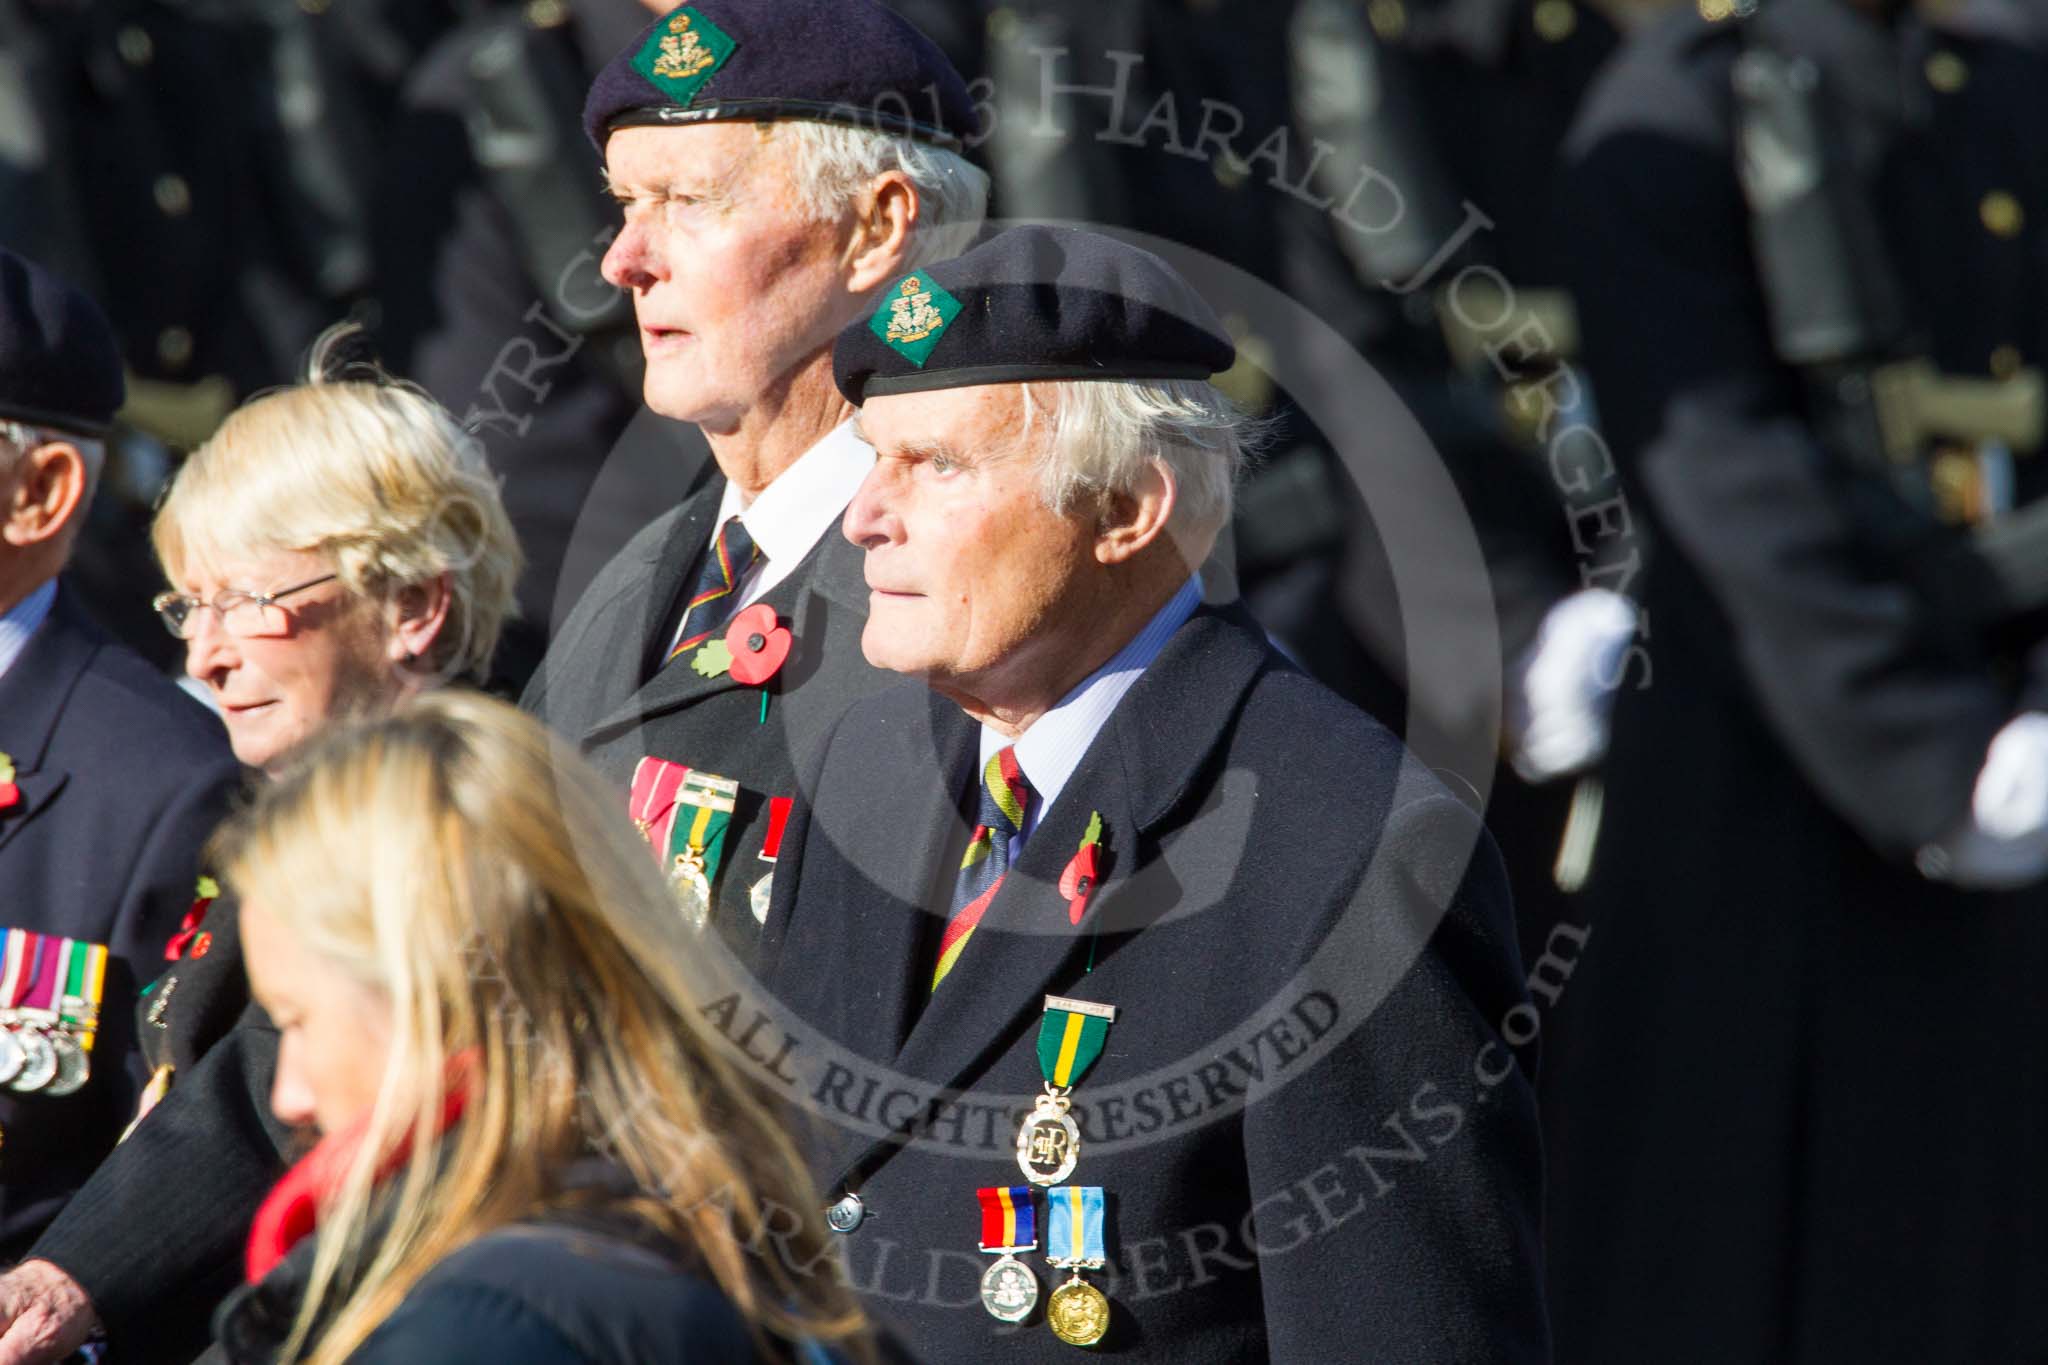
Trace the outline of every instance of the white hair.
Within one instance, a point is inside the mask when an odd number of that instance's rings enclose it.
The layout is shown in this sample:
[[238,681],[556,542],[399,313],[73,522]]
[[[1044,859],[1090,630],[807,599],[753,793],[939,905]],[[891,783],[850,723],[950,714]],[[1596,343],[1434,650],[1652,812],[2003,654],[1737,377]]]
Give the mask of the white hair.
[[1211,382],[1186,380],[1066,380],[1024,385],[1024,429],[1027,433],[1039,409],[1049,410],[1053,426],[1041,460],[1041,495],[1048,506],[1062,515],[1139,489],[1148,468],[1160,467],[1174,486],[1175,508],[1170,525],[1196,534],[1215,535],[1230,519],[1234,486],[1260,441],[1262,429]]
[[918,196],[919,215],[906,269],[960,254],[971,244],[985,216],[989,187],[989,176],[960,155],[902,136],[845,124],[793,119],[769,124],[770,136],[788,148],[790,174],[804,213],[811,221],[826,222],[837,220],[880,175],[898,170],[908,177]]
[[9,449],[0,460],[0,470],[9,469],[31,451],[41,446],[60,443],[70,445],[79,451],[86,470],[88,501],[104,466],[106,446],[103,439],[77,435],[52,428],[42,428],[9,420],[0,420],[0,442]]
[[523,557],[480,443],[422,389],[342,356],[357,330],[352,323],[329,328],[315,343],[305,383],[260,394],[235,411],[178,470],[152,524],[152,538],[161,564],[174,584],[194,569],[254,553],[306,550],[326,555],[345,587],[363,597],[384,602],[404,588],[449,576],[449,616],[428,660],[451,674],[485,675],[504,621],[511,613]]

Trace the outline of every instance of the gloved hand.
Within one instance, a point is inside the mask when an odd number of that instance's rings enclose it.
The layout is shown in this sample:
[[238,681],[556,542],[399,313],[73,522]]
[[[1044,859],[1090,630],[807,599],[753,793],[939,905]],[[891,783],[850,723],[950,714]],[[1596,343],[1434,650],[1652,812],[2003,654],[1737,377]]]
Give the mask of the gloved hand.
[[1506,714],[1510,759],[1518,774],[1533,784],[1580,771],[1596,762],[1607,750],[1613,693],[1620,680],[1619,662],[1637,630],[1637,612],[1626,598],[1605,589],[1585,589],[1567,596],[1550,609],[1509,681]]
[[2021,886],[2048,876],[2048,713],[2026,712],[2006,724],[1993,739],[1974,789],[1970,813],[1947,837],[1920,850],[1917,861],[1924,876],[1970,888],[1991,889]]

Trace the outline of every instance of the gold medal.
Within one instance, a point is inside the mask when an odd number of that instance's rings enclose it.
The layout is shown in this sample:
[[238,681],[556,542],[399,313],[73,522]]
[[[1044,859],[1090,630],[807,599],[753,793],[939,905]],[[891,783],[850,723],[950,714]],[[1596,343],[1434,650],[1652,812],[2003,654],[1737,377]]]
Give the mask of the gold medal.
[[1063,1341],[1076,1346],[1093,1346],[1107,1333],[1109,1322],[1109,1302],[1102,1292],[1085,1282],[1076,1271],[1071,1278],[1053,1291],[1048,1304],[1047,1321],[1056,1335]]
[[1048,1186],[1058,1184],[1071,1174],[1077,1162],[1080,1137],[1078,1126],[1069,1114],[1070,1102],[1065,1095],[1050,1088],[1039,1097],[1034,1109],[1021,1126],[1016,1145],[1018,1163],[1025,1177],[1037,1185]]
[[1039,1300],[1040,1286],[1035,1275],[1025,1263],[1009,1252],[1005,1253],[985,1271],[980,1284],[980,1297],[985,1310],[994,1317],[1005,1322],[1018,1322],[1029,1316]]

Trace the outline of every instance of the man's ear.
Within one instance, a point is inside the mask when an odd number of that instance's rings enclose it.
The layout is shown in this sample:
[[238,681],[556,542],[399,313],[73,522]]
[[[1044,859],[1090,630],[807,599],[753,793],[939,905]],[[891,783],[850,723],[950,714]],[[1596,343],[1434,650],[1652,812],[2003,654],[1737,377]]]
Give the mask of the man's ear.
[[917,190],[904,172],[893,169],[876,178],[855,224],[846,254],[847,286],[856,295],[879,289],[909,270],[912,241],[921,215]]
[[393,662],[405,662],[426,656],[445,626],[452,598],[452,576],[445,572],[433,579],[401,589],[389,605],[390,631],[389,649]]
[[83,453],[70,442],[59,440],[34,447],[20,456],[17,470],[7,484],[7,502],[0,510],[0,538],[16,548],[27,548],[57,539],[77,519],[89,493],[90,475]]
[[1164,537],[1178,497],[1171,470],[1162,461],[1152,460],[1134,491],[1111,494],[1104,500],[1097,523],[1095,558],[1107,566],[1128,562]]

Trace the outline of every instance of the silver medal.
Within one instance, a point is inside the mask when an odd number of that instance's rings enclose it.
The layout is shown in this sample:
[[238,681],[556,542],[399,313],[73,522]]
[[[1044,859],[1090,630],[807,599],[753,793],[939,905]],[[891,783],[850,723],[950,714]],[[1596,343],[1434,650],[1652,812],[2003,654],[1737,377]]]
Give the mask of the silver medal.
[[12,1035],[25,1053],[25,1062],[20,1072],[9,1083],[10,1087],[20,1093],[41,1092],[57,1076],[58,1066],[56,1051],[50,1041],[40,1030],[30,1027],[21,1027]]
[[85,1049],[69,1031],[55,1030],[47,1035],[57,1061],[56,1075],[45,1088],[43,1093],[53,1096],[70,1095],[83,1087],[90,1075],[89,1060]]
[[994,1317],[1005,1322],[1019,1322],[1028,1316],[1037,1304],[1041,1285],[1027,1264],[1006,1251],[987,1269],[981,1279],[980,1296],[984,1308]]

